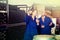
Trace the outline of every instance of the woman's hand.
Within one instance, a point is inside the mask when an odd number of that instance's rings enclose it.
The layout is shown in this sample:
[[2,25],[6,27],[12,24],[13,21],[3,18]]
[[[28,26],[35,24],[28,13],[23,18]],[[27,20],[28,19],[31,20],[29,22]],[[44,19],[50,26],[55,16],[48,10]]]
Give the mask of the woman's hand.
[[41,25],[41,28],[45,28],[45,26],[43,25]]
[[37,18],[36,21],[37,25],[39,25],[39,20]]

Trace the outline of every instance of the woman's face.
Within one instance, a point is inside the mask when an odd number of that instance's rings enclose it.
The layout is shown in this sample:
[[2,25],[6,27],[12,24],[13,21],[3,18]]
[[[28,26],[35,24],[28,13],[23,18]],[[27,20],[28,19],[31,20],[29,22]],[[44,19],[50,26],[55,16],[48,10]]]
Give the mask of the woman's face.
[[35,9],[32,14],[32,15],[36,16],[37,15],[37,11]]

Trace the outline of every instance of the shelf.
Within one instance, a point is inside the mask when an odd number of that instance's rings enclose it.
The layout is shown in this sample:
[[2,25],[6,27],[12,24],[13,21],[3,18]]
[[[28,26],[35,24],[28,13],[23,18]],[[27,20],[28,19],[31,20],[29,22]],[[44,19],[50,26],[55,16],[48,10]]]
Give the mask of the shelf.
[[0,13],[7,13],[7,11],[2,11],[1,9]]

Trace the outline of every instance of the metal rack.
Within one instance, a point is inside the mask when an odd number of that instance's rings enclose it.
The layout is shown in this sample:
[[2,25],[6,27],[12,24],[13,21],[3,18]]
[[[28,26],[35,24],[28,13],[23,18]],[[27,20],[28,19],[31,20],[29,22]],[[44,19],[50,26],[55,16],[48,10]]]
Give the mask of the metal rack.
[[20,10],[24,10],[26,13],[28,9],[27,10],[28,6],[26,5],[16,5]]
[[0,0],[0,40],[6,40],[6,36],[7,26],[6,25],[8,24],[9,18],[9,9],[8,0]]
[[[0,20],[3,20],[3,21],[0,21],[0,24],[7,24],[9,21],[8,20],[9,20],[9,5],[8,5],[8,0],[0,0],[0,15],[1,15],[1,17],[3,17],[3,18],[0,18]],[[5,20],[5,21],[4,21]]]

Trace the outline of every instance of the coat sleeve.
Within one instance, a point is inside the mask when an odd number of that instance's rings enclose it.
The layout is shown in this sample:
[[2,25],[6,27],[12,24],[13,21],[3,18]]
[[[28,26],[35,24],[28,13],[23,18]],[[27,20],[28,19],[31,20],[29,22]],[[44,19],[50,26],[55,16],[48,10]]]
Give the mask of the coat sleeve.
[[49,18],[51,24],[51,21],[52,23],[51,27],[50,25],[51,28],[55,26],[55,25],[52,21],[51,18]]
[[24,20],[26,23],[27,25],[29,23],[30,17],[27,15],[26,15]]

